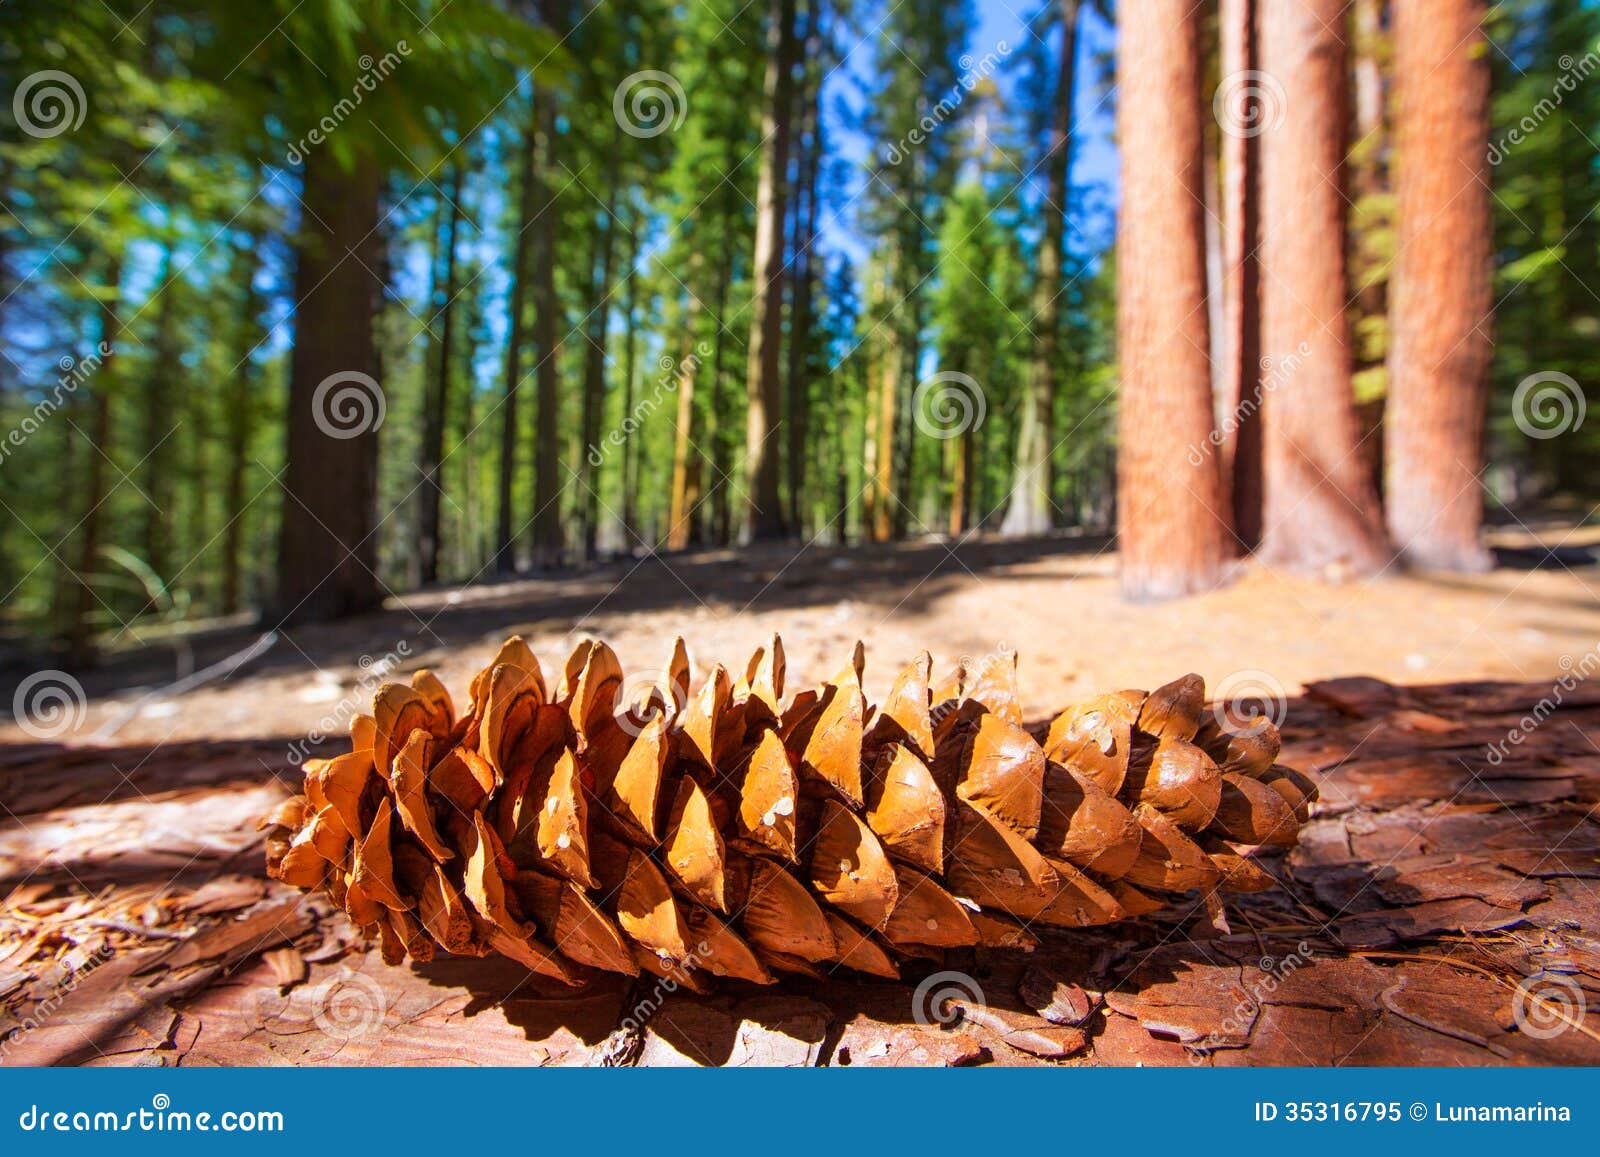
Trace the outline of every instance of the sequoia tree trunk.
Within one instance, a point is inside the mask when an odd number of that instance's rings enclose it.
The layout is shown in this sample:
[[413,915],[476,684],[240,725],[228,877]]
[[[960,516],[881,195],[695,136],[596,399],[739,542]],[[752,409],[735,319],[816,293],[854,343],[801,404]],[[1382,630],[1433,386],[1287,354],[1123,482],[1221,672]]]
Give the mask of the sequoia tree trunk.
[[1395,118],[1396,258],[1390,281],[1389,399],[1386,420],[1386,487],[1390,535],[1405,560],[1418,566],[1455,571],[1482,571],[1492,563],[1480,540],[1482,501],[1479,485],[1492,323],[1491,269],[1492,219],[1487,171],[1490,65],[1482,26],[1483,0],[1414,0],[1394,8],[1396,112]]
[[1125,0],[1119,7],[1118,114],[1123,196],[1118,228],[1119,348],[1122,393],[1119,401],[1118,514],[1122,592],[1132,600],[1174,598],[1214,587],[1224,579],[1230,549],[1216,458],[1197,452],[1211,437],[1212,415],[1201,193],[1203,140],[1197,12],[1186,0]]
[[1346,74],[1342,0],[1274,0],[1261,10],[1262,70],[1283,85],[1284,121],[1262,133],[1262,301],[1264,496],[1262,556],[1275,565],[1318,574],[1371,574],[1386,562],[1376,494],[1362,456],[1352,388],[1345,301],[1346,203],[1340,187],[1344,148]]

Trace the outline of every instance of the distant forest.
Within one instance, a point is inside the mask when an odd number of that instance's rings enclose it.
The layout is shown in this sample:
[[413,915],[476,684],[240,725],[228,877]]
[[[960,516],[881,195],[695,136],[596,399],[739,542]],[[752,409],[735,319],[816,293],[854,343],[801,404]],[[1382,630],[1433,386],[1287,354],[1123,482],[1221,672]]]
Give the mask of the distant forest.
[[[1263,508],[1241,511],[1239,400],[1327,373],[1332,426],[1301,413],[1311,437],[1349,438],[1348,476],[1306,483],[1393,500],[1383,457],[1394,320],[1405,37],[1383,0],[1326,5],[1335,19],[1319,26],[1277,20],[1275,0],[1202,4],[1171,43],[1188,70],[1118,77],[1129,10],[1172,5],[1056,0],[1006,22],[971,0],[11,0],[0,8],[0,630],[31,645],[55,641],[82,658],[151,630],[259,611],[276,624],[333,619],[428,585],[585,564],[602,558],[769,540],[838,543],[981,534],[1112,533],[1128,493],[1116,485],[1132,451],[1119,359],[1130,278],[1160,294],[1193,256],[1201,275],[1192,310],[1205,360],[1202,434],[1187,449],[1222,473],[1223,549],[1257,546]],[[1600,380],[1600,8],[1572,2],[1430,0],[1422,8],[1485,17],[1480,57],[1489,78],[1481,245],[1493,264],[1482,479],[1466,501],[1485,509],[1587,491],[1600,435],[1582,421],[1583,389]],[[1088,136],[1126,143],[1125,98],[1146,101],[1133,128],[1165,148],[1167,130],[1195,124],[1193,205],[1178,199],[1202,252],[1184,253],[1185,234],[1166,236],[1175,257],[1147,243],[1127,270],[1113,223],[1151,190],[1082,157]],[[1260,329],[1241,345],[1249,303],[1228,305],[1229,281],[1256,250],[1242,165],[1260,163],[1268,261],[1318,261],[1281,277],[1341,332],[1332,363],[1267,299]],[[1273,257],[1272,215],[1287,213],[1309,246]],[[1297,539],[1277,557],[1317,567],[1348,560]],[[1331,219],[1272,200],[1295,178]],[[1296,56],[1334,61],[1320,95]],[[1151,423],[1171,412],[1159,395],[1137,394]],[[1174,513],[1151,514],[1146,537],[1168,538]],[[1421,295],[1467,292],[1451,275]]]

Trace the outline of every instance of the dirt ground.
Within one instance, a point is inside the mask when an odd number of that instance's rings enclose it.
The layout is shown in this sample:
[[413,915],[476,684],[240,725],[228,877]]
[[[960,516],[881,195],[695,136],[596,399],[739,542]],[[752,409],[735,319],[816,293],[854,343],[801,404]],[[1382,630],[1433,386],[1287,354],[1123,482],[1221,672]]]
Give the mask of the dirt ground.
[[[925,543],[884,550],[769,549],[630,561],[562,577],[498,582],[408,597],[365,621],[271,635],[237,624],[117,653],[82,683],[86,698],[57,736],[0,728],[0,1059],[8,1063],[562,1063],[1027,1064],[1600,1063],[1600,1038],[1584,1010],[1600,998],[1600,690],[1581,679],[1600,667],[1595,529],[1559,523],[1498,535],[1501,569],[1470,579],[1391,574],[1371,582],[1331,584],[1244,566],[1232,586],[1180,603],[1138,608],[1116,598],[1113,556],[1100,541]],[[1319,779],[1324,796],[1298,850],[1273,865],[1283,890],[1229,902],[1229,929],[1220,931],[1196,904],[1102,930],[1049,937],[1033,955],[984,953],[952,962],[982,990],[944,1007],[963,1012],[953,1027],[918,1023],[915,984],[840,978],[691,997],[625,981],[573,995],[478,959],[387,968],[328,907],[265,880],[255,819],[293,787],[295,761],[368,697],[380,673],[429,666],[459,689],[507,633],[521,632],[551,667],[585,634],[611,641],[628,670],[658,668],[681,633],[696,661],[737,665],[773,631],[782,633],[795,681],[826,678],[865,640],[869,699],[920,649],[937,664],[1016,649],[1028,717],[1037,721],[1092,693],[1200,672],[1216,694],[1288,702],[1285,760]]]

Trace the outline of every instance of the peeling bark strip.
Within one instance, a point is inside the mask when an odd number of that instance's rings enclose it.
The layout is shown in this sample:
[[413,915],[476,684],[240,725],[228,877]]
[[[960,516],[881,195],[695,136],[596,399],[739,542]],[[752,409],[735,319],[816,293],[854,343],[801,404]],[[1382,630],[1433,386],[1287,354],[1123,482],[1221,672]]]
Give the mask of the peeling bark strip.
[[392,961],[435,952],[508,956],[540,974],[578,985],[595,970],[668,976],[699,991],[716,975],[772,983],[775,972],[822,976],[829,964],[896,978],[902,960],[969,945],[1032,948],[1031,923],[1082,929],[1163,908],[1179,892],[1257,892],[1274,886],[1252,850],[1294,845],[1316,790],[1298,773],[1278,765],[1278,730],[1263,718],[1237,729],[1205,710],[1203,682],[1193,674],[1152,692],[1117,692],[1061,713],[1041,742],[1022,727],[1013,654],[931,683],[931,660],[923,654],[901,674],[887,702],[870,708],[861,690],[861,646],[836,677],[785,699],[783,645],[775,635],[734,678],[718,664],[693,695],[681,639],[670,663],[674,692],[637,709],[616,654],[602,642],[581,643],[552,687],[526,643],[513,637],[473,682],[464,715],[431,672],[378,692],[373,713],[352,725],[354,752],[306,764],[304,799],[266,819],[268,873],[292,886],[325,891]]

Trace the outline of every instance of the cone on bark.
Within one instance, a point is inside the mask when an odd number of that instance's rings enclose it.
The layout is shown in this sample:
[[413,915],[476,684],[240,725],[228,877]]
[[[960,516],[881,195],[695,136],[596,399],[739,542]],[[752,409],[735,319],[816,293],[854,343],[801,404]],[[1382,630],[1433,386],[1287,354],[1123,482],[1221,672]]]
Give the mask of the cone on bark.
[[354,720],[351,753],[306,762],[304,791],[266,817],[268,874],[296,887],[326,891],[392,963],[444,953],[506,956],[547,977],[582,985],[596,970],[667,975],[702,991],[708,974],[771,984],[781,972],[821,977],[838,966],[895,978],[904,961],[967,945],[1032,949],[1037,928],[1097,926],[1155,911],[1196,889],[1219,911],[1218,892],[1264,891],[1275,883],[1255,857],[1257,848],[1293,846],[1317,791],[1301,773],[1277,763],[1279,734],[1270,720],[1226,721],[1206,710],[1202,679],[1191,674],[1154,691],[1105,694],[1059,714],[1041,742],[1023,727],[1012,654],[955,673],[935,687],[926,653],[902,671],[882,705],[869,706],[862,692],[863,649],[830,681],[786,698],[783,647],[776,635],[736,680],[718,664],[694,692],[682,639],[657,679],[627,678],[609,646],[585,641],[568,660],[553,690],[526,642],[513,637],[472,681],[463,714],[431,671],[379,690],[371,714]]

